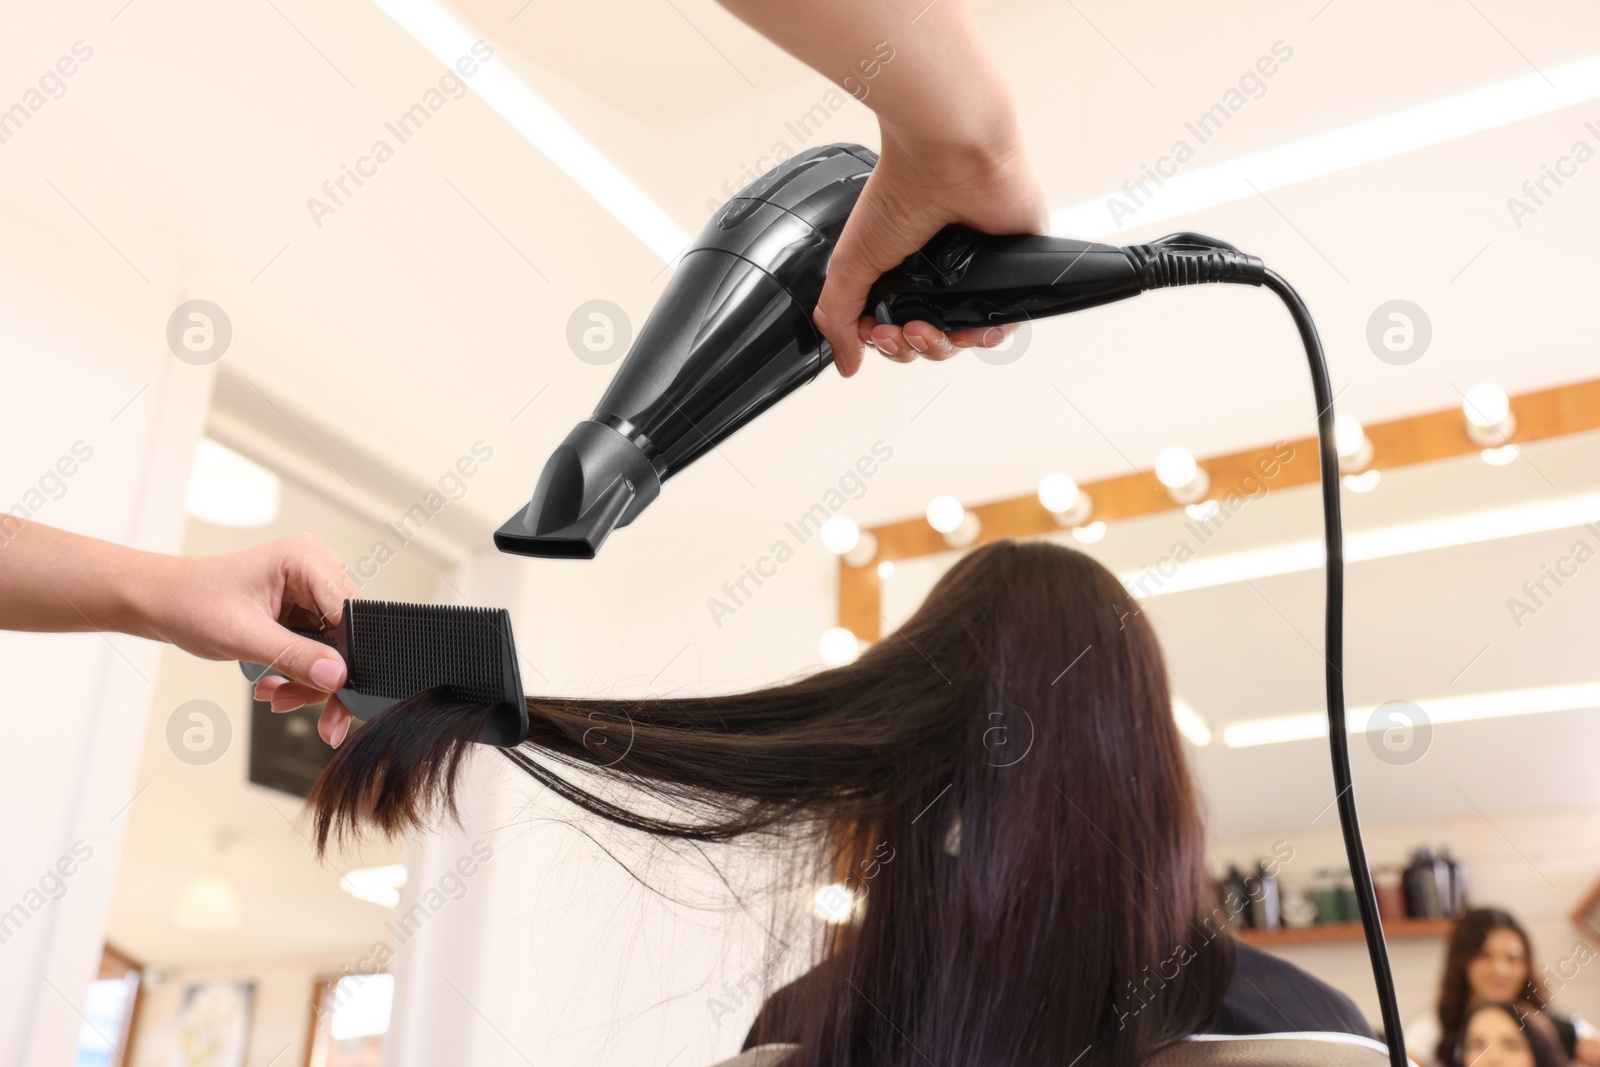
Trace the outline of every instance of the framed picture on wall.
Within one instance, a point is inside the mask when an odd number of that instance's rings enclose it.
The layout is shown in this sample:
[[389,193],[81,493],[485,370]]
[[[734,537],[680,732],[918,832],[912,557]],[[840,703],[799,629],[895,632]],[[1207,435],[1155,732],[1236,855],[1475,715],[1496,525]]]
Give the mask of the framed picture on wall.
[[244,1067],[248,1045],[254,988],[254,983],[246,981],[206,981],[192,984],[185,989],[178,1018],[176,1067]]

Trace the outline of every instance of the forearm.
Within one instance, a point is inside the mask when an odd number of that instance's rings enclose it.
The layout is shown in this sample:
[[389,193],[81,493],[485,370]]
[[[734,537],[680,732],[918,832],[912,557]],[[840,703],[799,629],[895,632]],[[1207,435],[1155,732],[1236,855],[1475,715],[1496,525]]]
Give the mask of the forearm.
[[46,632],[65,632],[94,630],[127,632],[149,637],[141,590],[157,588],[165,558],[9,516],[0,517],[0,629]]
[[860,99],[878,115],[886,138],[898,138],[924,145],[948,144],[953,148],[992,147],[1005,152],[1017,138],[1015,107],[1011,91],[963,0],[723,0],[723,5],[750,26]]

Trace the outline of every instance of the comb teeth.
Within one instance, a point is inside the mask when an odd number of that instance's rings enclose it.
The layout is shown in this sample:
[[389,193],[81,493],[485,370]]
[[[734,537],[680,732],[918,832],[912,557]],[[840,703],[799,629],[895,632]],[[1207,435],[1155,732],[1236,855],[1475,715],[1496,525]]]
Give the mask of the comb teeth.
[[370,600],[350,600],[350,689],[380,697],[400,699],[430,688],[448,685],[459,697],[497,703],[504,700],[508,689],[502,650],[510,645],[510,614],[502,609],[413,604]]

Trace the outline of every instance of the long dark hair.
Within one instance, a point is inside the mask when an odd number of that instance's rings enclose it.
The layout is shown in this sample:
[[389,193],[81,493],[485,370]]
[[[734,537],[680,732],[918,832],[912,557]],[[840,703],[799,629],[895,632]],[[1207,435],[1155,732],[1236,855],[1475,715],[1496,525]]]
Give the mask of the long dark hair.
[[[751,693],[638,700],[529,698],[530,738],[508,758],[560,796],[618,825],[660,836],[710,842],[762,834],[822,881],[844,880],[859,901],[856,918],[817,940],[828,963],[792,1016],[801,1046],[794,1065],[873,1066],[923,1063],[1120,1066],[1211,1024],[1232,974],[1234,949],[1203,865],[1203,825],[1171,707],[1164,661],[1150,625],[1115,576],[1081,553],[1043,542],[997,542],[972,552],[949,569],[911,619],[852,663]],[[369,823],[391,832],[422,822],[437,807],[449,808],[456,768],[486,712],[427,693],[378,716],[337,751],[311,796],[318,844]]]
[[1535,1067],[1566,1067],[1568,1060],[1555,1030],[1533,1005],[1523,1003],[1511,1004],[1496,1002],[1484,1002],[1469,1010],[1462,1022],[1460,1034],[1451,1047],[1449,1056],[1438,1061],[1453,1067],[1472,1067],[1466,1056],[1466,1032],[1472,1018],[1484,1011],[1502,1012],[1518,1025],[1528,1043]]
[[1468,966],[1482,951],[1491,932],[1502,929],[1513,931],[1522,942],[1528,971],[1527,981],[1517,999],[1541,1013],[1548,1008],[1548,996],[1534,958],[1532,942],[1523,926],[1509,912],[1494,908],[1480,908],[1467,911],[1455,924],[1449,942],[1442,976],[1438,1007],[1441,1039],[1436,1054],[1440,1063],[1448,1063],[1463,1036],[1471,1005],[1471,993],[1467,974]]

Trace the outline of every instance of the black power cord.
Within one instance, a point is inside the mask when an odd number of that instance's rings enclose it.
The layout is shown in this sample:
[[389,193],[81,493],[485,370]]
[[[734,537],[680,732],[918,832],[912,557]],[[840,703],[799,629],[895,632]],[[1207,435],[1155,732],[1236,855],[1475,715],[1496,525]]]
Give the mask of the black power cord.
[[1408,1067],[1392,974],[1361,834],[1353,784],[1343,683],[1343,586],[1344,570],[1339,467],[1334,428],[1334,399],[1325,353],[1308,307],[1289,283],[1260,260],[1223,241],[1202,234],[1183,232],[1123,249],[1138,272],[1141,290],[1198,284],[1228,283],[1264,286],[1281,298],[1297,327],[1306,352],[1316,401],[1326,558],[1326,695],[1330,751],[1339,820],[1379,999],[1383,1030],[1392,1067]]
[[1407,1067],[1408,1063],[1385,938],[1378,915],[1375,893],[1361,835],[1353,785],[1343,683],[1343,556],[1339,466],[1334,434],[1334,397],[1324,350],[1308,308],[1293,287],[1277,273],[1267,268],[1261,283],[1282,299],[1299,331],[1307,355],[1318,412],[1318,430],[1326,560],[1326,625],[1325,632],[1326,694],[1331,758],[1338,814],[1378,994],[1383,1028],[1392,1067]]

